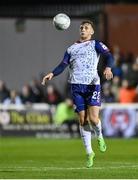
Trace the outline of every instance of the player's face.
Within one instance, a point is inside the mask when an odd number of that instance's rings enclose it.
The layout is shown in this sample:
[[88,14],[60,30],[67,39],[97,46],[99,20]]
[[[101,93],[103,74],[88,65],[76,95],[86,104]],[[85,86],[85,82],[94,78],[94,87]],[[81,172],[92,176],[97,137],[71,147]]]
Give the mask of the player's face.
[[91,39],[91,37],[94,33],[94,31],[91,25],[92,24],[86,23],[80,26],[80,37],[83,39]]

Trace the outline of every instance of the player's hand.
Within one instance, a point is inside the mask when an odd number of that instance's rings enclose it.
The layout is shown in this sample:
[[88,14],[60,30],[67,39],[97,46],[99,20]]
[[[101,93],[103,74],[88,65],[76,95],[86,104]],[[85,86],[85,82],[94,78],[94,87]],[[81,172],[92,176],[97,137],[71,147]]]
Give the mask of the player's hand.
[[47,81],[52,79],[54,75],[53,73],[50,73],[45,76],[44,77],[41,84],[44,85],[45,85]]
[[113,74],[111,70],[111,68],[107,67],[106,67],[103,74],[104,74],[106,79],[109,80],[111,80],[113,78]]

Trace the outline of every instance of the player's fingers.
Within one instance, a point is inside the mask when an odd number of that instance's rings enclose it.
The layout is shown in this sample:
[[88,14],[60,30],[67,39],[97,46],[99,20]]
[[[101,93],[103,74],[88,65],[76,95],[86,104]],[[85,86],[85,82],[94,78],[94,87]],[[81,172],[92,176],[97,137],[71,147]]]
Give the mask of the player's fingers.
[[53,77],[53,73],[50,73],[49,75],[49,79],[47,80],[51,80]]
[[45,81],[43,80],[41,84],[44,85],[45,85]]
[[46,84],[46,81],[51,80],[53,76],[53,74],[51,73],[47,75],[46,75],[43,79],[41,84],[44,85]]
[[49,76],[48,80],[51,80],[52,78],[52,76]]
[[113,74],[111,72],[110,74],[110,79],[114,78],[113,77]]
[[42,85],[45,85],[47,78],[48,77],[44,77],[42,81]]
[[111,74],[106,74],[106,79],[109,80],[113,78],[113,75]]

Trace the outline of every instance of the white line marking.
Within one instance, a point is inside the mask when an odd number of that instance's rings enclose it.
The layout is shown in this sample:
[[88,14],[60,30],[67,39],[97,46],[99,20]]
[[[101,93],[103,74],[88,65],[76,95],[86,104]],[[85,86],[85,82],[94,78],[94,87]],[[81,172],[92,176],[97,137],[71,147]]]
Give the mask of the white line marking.
[[[62,170],[89,170],[88,168],[84,167],[39,167],[41,168],[33,167],[0,167],[0,172],[5,171],[17,171],[15,172],[20,171],[47,171]],[[138,169],[138,164],[135,165],[134,164],[130,165],[124,165],[118,166],[102,167],[94,167],[90,168],[90,170],[94,169],[92,170],[102,169],[100,170],[105,169],[120,169],[124,168],[127,169],[125,168],[130,169]]]

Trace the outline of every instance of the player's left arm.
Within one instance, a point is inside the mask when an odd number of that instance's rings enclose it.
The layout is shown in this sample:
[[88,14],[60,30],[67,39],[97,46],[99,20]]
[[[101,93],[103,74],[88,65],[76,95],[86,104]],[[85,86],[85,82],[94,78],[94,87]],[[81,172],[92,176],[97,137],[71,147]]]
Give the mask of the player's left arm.
[[67,50],[64,55],[63,59],[60,63],[53,71],[49,73],[45,76],[44,77],[42,81],[42,85],[45,85],[47,81],[52,79],[53,77],[58,75],[62,73],[69,64],[70,54],[68,54]]
[[110,52],[110,51],[106,45],[101,42],[96,41],[95,43],[95,47],[98,54],[102,54],[106,59],[106,66],[103,73],[106,79],[109,80],[113,78],[112,68],[114,63],[114,59],[111,53]]

